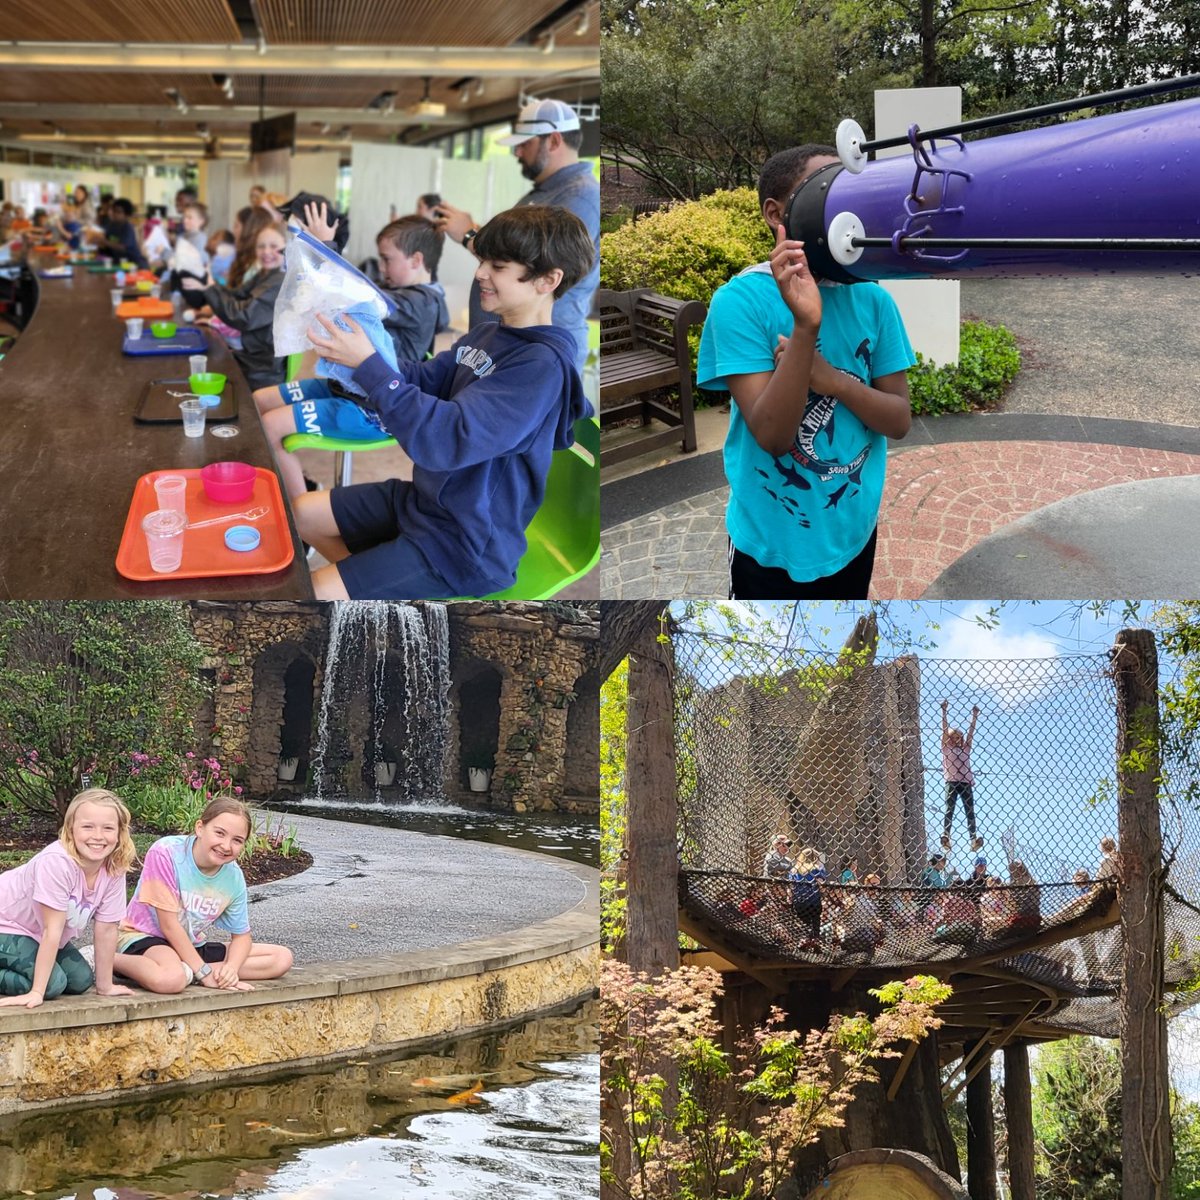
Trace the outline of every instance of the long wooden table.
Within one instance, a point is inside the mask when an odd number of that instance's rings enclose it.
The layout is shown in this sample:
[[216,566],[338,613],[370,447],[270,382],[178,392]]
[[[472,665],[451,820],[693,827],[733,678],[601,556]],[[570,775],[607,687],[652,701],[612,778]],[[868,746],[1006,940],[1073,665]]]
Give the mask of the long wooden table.
[[225,373],[234,384],[238,407],[237,437],[188,439],[179,424],[138,425],[132,417],[148,380],[188,376],[187,356],[133,357],[122,354],[124,322],[114,317],[109,294],[114,278],[77,266],[71,279],[38,279],[39,299],[31,321],[0,366],[0,599],[313,599],[310,574],[289,513],[294,559],[286,569],[270,574],[136,583],[119,575],[114,564],[137,478],[154,469],[199,467],[220,460],[238,460],[275,471],[271,453],[244,376],[221,338],[206,330],[210,370]]

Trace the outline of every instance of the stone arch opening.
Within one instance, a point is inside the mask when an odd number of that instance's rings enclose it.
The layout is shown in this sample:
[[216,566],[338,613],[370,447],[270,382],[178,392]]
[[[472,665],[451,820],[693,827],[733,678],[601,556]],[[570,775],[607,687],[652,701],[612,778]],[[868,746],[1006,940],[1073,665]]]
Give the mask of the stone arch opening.
[[583,807],[598,806],[600,690],[598,673],[588,673],[575,682],[576,697],[567,712],[563,791],[565,797]]
[[470,768],[483,768],[490,772],[494,771],[499,747],[500,711],[500,698],[503,680],[501,673],[493,667],[480,664],[477,670],[460,684],[458,700],[459,749],[458,762],[459,786],[465,789],[469,787]]
[[268,795],[279,790],[302,793],[305,789],[313,752],[313,717],[315,701],[316,665],[308,652],[296,643],[285,642],[266,648],[254,663],[250,733],[247,759],[248,777],[252,794]]

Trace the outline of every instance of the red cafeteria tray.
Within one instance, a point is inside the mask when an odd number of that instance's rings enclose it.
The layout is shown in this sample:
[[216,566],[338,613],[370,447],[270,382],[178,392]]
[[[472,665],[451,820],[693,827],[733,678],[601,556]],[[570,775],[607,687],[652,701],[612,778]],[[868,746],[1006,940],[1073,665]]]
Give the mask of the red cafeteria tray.
[[[116,569],[125,578],[141,581],[265,574],[283,569],[293,561],[293,550],[285,506],[275,473],[259,467],[251,498],[235,504],[216,504],[205,495],[198,468],[157,470],[144,475],[137,481],[116,559]],[[197,522],[219,516],[247,511],[255,506],[268,506],[269,514],[256,521],[233,520],[199,529],[185,529],[183,556],[179,570],[169,573],[153,572],[141,523],[143,517],[158,507],[154,479],[167,474],[183,475],[188,481],[185,500],[189,522]],[[223,535],[230,526],[249,523],[259,530],[262,539],[259,547],[249,553],[227,549]]]

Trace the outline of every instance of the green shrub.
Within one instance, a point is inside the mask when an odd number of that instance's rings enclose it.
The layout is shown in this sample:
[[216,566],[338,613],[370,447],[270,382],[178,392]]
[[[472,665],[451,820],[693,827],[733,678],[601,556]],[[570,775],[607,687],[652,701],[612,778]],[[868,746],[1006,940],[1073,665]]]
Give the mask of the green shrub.
[[1007,328],[976,321],[964,321],[961,325],[959,362],[957,366],[937,366],[917,354],[918,364],[907,373],[913,415],[932,415],[988,408],[995,404],[1015,377],[1021,365],[1020,354],[1013,336]]
[[600,231],[602,236],[614,231],[632,219],[632,209],[624,205],[609,213],[602,213],[600,220]]
[[774,242],[761,215],[756,193],[749,188],[714,193],[699,200],[679,203],[625,224],[601,237],[601,286],[617,290],[646,287],[672,297],[708,303],[716,289],[741,270],[768,257]]

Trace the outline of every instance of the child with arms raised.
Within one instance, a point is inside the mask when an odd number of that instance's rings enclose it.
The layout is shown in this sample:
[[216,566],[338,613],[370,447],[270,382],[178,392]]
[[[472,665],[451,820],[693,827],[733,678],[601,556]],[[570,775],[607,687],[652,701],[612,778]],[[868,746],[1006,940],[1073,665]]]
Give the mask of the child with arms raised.
[[[176,835],[158,839],[146,853],[142,874],[119,931],[117,971],[154,993],[180,993],[193,979],[205,987],[232,990],[252,990],[251,980],[280,978],[292,966],[292,954],[286,947],[253,942],[249,929],[247,888],[237,860],[252,830],[248,807],[232,797],[216,797],[206,806],[191,835]],[[229,945],[206,940],[209,927],[221,928],[232,935]]]
[[[129,831],[130,813],[117,796],[97,787],[78,794],[68,806],[58,839],[25,863],[0,876],[0,1006],[35,1007],[62,994],[82,994],[94,984],[100,995],[133,995],[131,989],[113,983],[118,924],[125,912],[125,874],[136,857]],[[94,915],[95,972],[72,944]]]
[[[481,304],[501,321],[479,325],[434,360],[389,367],[357,324],[347,317],[348,332],[319,317],[327,335],[309,338],[327,359],[354,369],[354,381],[368,393],[361,407],[398,441],[414,462],[412,483],[392,480],[299,495],[294,507],[299,533],[333,564],[313,574],[318,599],[412,599],[484,594],[512,585],[525,544],[524,532],[541,503],[553,451],[572,445],[574,422],[591,411],[575,368],[574,336],[550,323],[553,301],[590,270],[595,250],[583,222],[564,209],[522,205],[494,217],[474,239]],[[337,433],[346,402],[317,400],[308,429]]]

